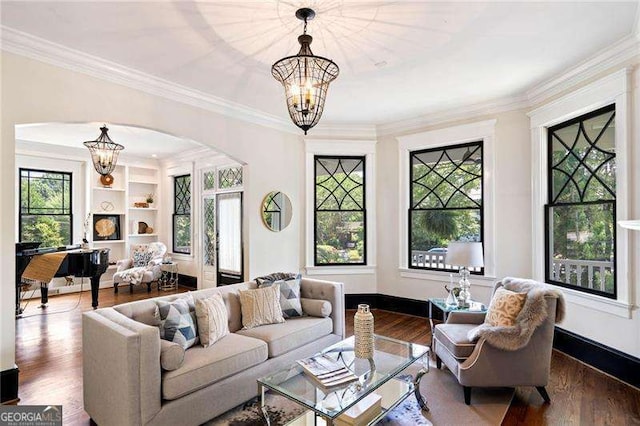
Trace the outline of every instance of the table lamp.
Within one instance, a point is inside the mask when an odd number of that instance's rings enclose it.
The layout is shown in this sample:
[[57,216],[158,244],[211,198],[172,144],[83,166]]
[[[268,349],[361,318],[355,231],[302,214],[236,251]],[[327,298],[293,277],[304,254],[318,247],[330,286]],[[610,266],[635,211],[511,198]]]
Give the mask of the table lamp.
[[471,298],[470,289],[470,283],[468,279],[469,273],[469,267],[483,267],[483,250],[482,243],[478,242],[450,242],[448,246],[445,262],[446,264],[460,267],[459,272],[461,277],[459,282],[460,286],[460,291],[458,295],[458,306],[466,308],[469,307]]

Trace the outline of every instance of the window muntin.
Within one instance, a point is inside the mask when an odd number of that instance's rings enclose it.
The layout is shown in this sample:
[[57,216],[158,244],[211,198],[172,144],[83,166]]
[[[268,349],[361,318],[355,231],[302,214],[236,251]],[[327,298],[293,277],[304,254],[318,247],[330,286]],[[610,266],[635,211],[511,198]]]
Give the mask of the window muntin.
[[365,156],[314,156],[314,262],[315,266],[338,265],[366,265],[366,208],[365,185]]
[[21,242],[42,242],[42,247],[54,247],[71,244],[73,236],[72,227],[72,173],[64,172],[19,168],[20,180],[20,193],[19,236]]
[[191,175],[174,176],[174,202],[173,225],[173,252],[176,253],[191,254],[191,204],[192,200],[191,193]]
[[616,299],[616,171],[615,134],[615,106],[611,105],[549,128],[548,133],[548,203],[546,207],[545,245],[546,249],[545,279],[551,283]]
[[236,166],[232,167],[218,168],[218,179],[219,189],[223,190],[228,189],[232,189],[241,188],[243,185],[243,170],[242,166]]
[[[445,263],[447,247],[450,241],[483,241],[483,141],[468,143],[409,152],[410,176],[409,194],[410,204],[408,221],[409,245],[408,249],[409,257],[408,262],[409,268],[448,271],[457,271],[457,268]],[[472,273],[483,273],[483,268],[470,268]]]

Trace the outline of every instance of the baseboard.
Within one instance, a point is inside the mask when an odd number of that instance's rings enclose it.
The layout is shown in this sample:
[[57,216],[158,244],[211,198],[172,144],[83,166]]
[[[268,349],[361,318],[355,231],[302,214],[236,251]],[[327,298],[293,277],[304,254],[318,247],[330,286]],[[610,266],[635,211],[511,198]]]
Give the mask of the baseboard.
[[[637,388],[640,388],[640,375],[636,372],[640,371],[640,359],[571,332],[560,328],[555,327],[553,348]],[[395,312],[428,318],[428,302],[424,301],[381,294],[346,294],[345,299],[346,309],[356,309],[359,303],[369,304],[372,309],[383,309]]]
[[637,371],[640,371],[640,359],[634,357],[602,344],[558,327],[556,326],[554,336],[554,348],[562,352],[637,388],[640,388],[640,376]]
[[18,400],[18,384],[19,370],[17,366],[14,366],[14,368],[6,370],[0,372],[0,403],[7,403],[14,402]]
[[178,274],[178,282],[180,287],[185,287],[194,290],[198,289],[197,288],[197,277],[187,276],[189,275]]

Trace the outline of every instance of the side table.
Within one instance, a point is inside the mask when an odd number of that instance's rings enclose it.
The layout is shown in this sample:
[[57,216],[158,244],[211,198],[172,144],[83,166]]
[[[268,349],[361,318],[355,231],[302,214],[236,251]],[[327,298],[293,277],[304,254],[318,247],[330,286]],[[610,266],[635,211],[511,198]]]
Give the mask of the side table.
[[174,262],[170,263],[161,263],[161,275],[158,281],[158,290],[168,291],[175,290],[178,285],[178,264]]

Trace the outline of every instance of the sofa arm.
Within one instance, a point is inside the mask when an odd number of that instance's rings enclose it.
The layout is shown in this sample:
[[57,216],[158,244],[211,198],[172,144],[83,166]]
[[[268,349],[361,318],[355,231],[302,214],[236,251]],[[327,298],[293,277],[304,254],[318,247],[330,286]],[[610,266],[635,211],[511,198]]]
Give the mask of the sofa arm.
[[331,316],[333,323],[333,333],[344,339],[346,333],[345,328],[345,307],[344,284],[339,282],[326,281],[306,278],[302,278],[301,283],[301,297],[311,299],[315,299],[326,300],[330,302],[332,306]]
[[140,425],[148,423],[160,410],[161,400],[160,338],[158,329],[133,320],[110,308],[83,313],[83,386],[84,408],[94,421],[101,425]]
[[129,269],[133,267],[133,263],[132,259],[121,259],[116,262],[116,268],[117,266],[116,272],[120,272]]
[[486,313],[482,312],[456,311],[454,311],[449,313],[446,323],[449,324],[482,324],[485,319]]

